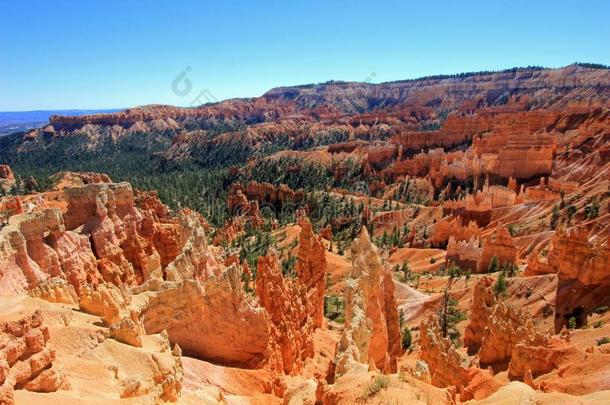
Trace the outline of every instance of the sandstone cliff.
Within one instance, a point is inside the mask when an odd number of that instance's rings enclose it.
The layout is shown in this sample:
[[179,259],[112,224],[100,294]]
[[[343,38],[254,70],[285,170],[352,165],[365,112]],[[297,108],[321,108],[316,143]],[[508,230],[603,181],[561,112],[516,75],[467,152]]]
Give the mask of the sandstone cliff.
[[345,328],[337,348],[336,371],[340,375],[359,365],[368,365],[384,372],[396,372],[396,358],[400,353],[400,334],[398,322],[398,312],[394,295],[394,285],[390,272],[382,264],[376,247],[371,243],[367,230],[363,227],[359,237],[353,243],[351,249],[353,260],[353,268],[346,286],[345,301]]

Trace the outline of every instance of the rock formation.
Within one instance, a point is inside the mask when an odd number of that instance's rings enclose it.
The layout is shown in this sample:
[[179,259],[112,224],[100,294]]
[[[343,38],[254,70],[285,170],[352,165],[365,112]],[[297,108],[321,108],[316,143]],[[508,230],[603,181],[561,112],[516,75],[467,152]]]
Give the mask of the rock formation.
[[259,259],[256,283],[256,292],[262,306],[270,316],[272,325],[274,342],[279,348],[281,355],[282,371],[288,374],[296,373],[301,370],[305,359],[313,356],[313,347],[312,334],[315,326],[310,307],[314,306],[315,301],[308,301],[307,288],[297,280],[288,280],[283,277],[278,259],[275,253],[271,252],[266,256]]
[[487,321],[487,325],[484,330],[480,349],[478,353],[481,364],[487,365],[500,363],[509,361],[512,357],[512,353],[515,347],[520,344],[527,346],[542,346],[549,338],[539,333],[534,325],[532,318],[526,310],[519,310],[501,303],[495,305]]
[[519,257],[519,249],[515,246],[512,238],[506,228],[500,227],[495,230],[493,234],[486,238],[483,243],[483,247],[479,261],[477,263],[477,273],[483,273],[487,271],[492,258],[496,257],[499,265],[507,264],[516,265]]
[[41,312],[37,311],[30,316],[19,320],[0,323],[0,403],[7,404],[14,404],[13,392],[16,388],[39,392],[50,392],[58,390],[64,382],[62,374],[54,364],[55,358],[55,351],[48,346],[49,336],[49,329],[43,325],[43,318]]
[[601,240],[597,239],[598,243],[594,244],[589,242],[589,230],[586,226],[582,226],[566,231],[560,229],[556,232],[551,241],[552,247],[548,254],[548,262],[557,272],[560,278],[564,280],[578,280],[585,286],[603,285],[610,286],[610,273],[609,269],[610,257],[610,243],[606,243],[605,247],[601,244]]
[[310,315],[313,319],[315,327],[322,327],[324,320],[324,298],[326,286],[326,261],[325,248],[319,236],[314,234],[311,223],[303,211],[297,213],[298,219],[298,223],[301,228],[299,236],[299,248],[296,266],[296,271],[299,282],[307,288],[308,292],[307,302],[313,307],[313,311]]
[[494,308],[497,303],[496,297],[491,288],[494,282],[491,277],[482,277],[475,285],[473,289],[472,298],[469,315],[469,323],[466,328],[464,334],[464,345],[468,347],[470,353],[477,352],[480,347],[485,331],[489,324],[489,319]]
[[339,375],[346,373],[350,368],[362,363],[385,372],[396,372],[396,358],[400,353],[400,332],[398,322],[398,312],[394,295],[394,286],[390,271],[383,266],[376,247],[371,243],[367,230],[363,227],[358,239],[354,240],[351,249],[353,260],[353,268],[346,286],[345,301],[345,328],[337,348],[336,371]]
[[431,384],[442,387],[452,386],[456,388],[460,394],[460,400],[482,399],[490,395],[498,389],[501,385],[489,371],[474,366],[466,368],[462,364],[462,358],[455,349],[450,339],[442,336],[437,319],[433,315],[420,324],[420,344],[421,348],[420,359],[426,363],[431,371]]
[[252,297],[245,294],[238,268],[233,265],[217,276],[211,276],[203,282],[192,280],[162,283],[150,292],[142,292],[147,299],[146,304],[139,312],[146,333],[158,333],[166,329],[171,342],[178,343],[184,352],[198,358],[231,366],[247,368],[256,368],[264,366],[269,362],[277,362],[275,347],[269,347],[272,337],[272,332],[268,314]]
[[12,169],[7,165],[0,165],[0,191],[7,192],[15,185],[15,178]]

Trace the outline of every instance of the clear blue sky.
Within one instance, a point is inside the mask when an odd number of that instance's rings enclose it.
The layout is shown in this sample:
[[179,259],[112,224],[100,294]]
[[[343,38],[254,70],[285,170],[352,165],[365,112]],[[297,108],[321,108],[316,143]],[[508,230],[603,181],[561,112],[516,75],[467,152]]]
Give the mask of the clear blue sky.
[[[610,1],[418,1],[243,1],[23,1],[2,1],[0,11],[0,111],[40,109],[125,107],[154,103],[189,105],[200,91],[208,90],[217,99],[258,96],[274,86],[338,80],[379,82],[443,73],[501,69],[515,66],[538,65],[557,67],[577,61],[610,64]],[[172,80],[188,66],[192,90],[184,97],[172,92]]]

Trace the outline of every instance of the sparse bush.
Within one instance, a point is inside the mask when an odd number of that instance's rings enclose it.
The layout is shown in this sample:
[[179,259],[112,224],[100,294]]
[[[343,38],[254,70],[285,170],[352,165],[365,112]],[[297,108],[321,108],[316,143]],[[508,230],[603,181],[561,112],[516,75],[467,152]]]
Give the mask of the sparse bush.
[[403,328],[402,341],[402,348],[406,350],[410,348],[412,343],[412,334],[409,327],[407,326]]
[[298,258],[290,253],[289,254],[288,258],[282,261],[282,272],[285,277],[293,278],[296,277],[295,269],[296,259]]
[[599,201],[595,200],[594,201],[589,204],[589,205],[585,206],[584,211],[585,217],[588,219],[593,219],[598,217],[599,215],[600,206]]
[[505,295],[507,290],[506,273],[502,271],[499,276],[496,282],[493,286],[493,290],[496,296]]
[[466,319],[466,314],[459,309],[458,302],[449,292],[447,286],[444,291],[441,307],[437,312],[439,323],[443,337],[449,337],[454,344],[455,345],[458,341],[460,334],[456,327],[458,323]]
[[600,346],[605,344],[610,343],[610,338],[608,337],[603,337],[597,340],[597,345]]
[[560,210],[558,205],[556,205],[553,207],[552,214],[550,224],[551,229],[556,229],[560,216]]
[[577,325],[576,318],[574,317],[570,317],[568,321],[568,328],[571,329],[576,329]]
[[455,265],[451,265],[447,271],[448,276],[451,278],[459,278],[461,275],[461,270],[459,266]]
[[499,271],[499,263],[498,258],[497,256],[493,256],[490,261],[489,265],[488,266],[488,273],[493,273]]
[[550,303],[546,303],[542,310],[543,317],[547,317],[553,314],[553,308]]
[[361,399],[365,400],[374,396],[384,389],[388,387],[390,381],[388,376],[382,375],[377,375],[371,383],[366,386],[364,391],[361,397]]

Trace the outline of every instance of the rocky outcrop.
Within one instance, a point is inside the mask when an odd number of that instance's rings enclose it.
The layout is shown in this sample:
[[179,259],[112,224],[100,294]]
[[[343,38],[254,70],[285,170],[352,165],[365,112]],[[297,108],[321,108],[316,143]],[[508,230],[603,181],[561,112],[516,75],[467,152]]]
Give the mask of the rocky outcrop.
[[519,344],[527,346],[542,346],[547,342],[548,336],[542,335],[536,328],[532,318],[527,310],[520,310],[502,303],[498,303],[494,307],[487,321],[487,325],[483,332],[480,349],[478,353],[481,364],[486,365],[505,363],[511,360],[514,348]]
[[483,399],[495,392],[502,384],[487,370],[483,370],[475,366],[465,367],[461,357],[453,345],[450,339],[442,336],[438,321],[435,317],[430,316],[420,324],[420,344],[421,348],[420,359],[426,363],[431,373],[431,384],[441,387],[454,386],[460,394],[460,400],[465,401],[473,399]]
[[552,246],[548,254],[548,264],[556,270],[560,279],[565,280],[577,280],[585,286],[592,286],[599,285],[610,286],[610,238],[606,241],[606,245],[603,247],[601,238],[597,238],[595,243],[589,242],[589,229],[585,226],[578,226],[567,231],[560,229],[556,232],[551,241]]
[[476,353],[480,347],[485,331],[489,324],[489,319],[494,308],[497,303],[497,299],[491,288],[494,282],[491,277],[482,277],[474,286],[472,294],[472,298],[469,315],[469,323],[466,328],[464,334],[464,345],[468,347],[470,353]]
[[477,353],[481,365],[494,365],[507,366],[511,360],[513,350],[517,345],[536,346],[545,345],[548,340],[548,336],[541,334],[536,327],[532,318],[528,311],[524,309],[518,309],[503,302],[499,302],[492,290],[493,278],[485,277],[480,279],[474,287],[473,296],[470,312],[470,321],[465,331],[464,344],[469,347],[469,352]]
[[400,352],[400,333],[398,321],[398,312],[394,292],[394,286],[390,271],[382,265],[377,249],[371,242],[367,230],[363,227],[358,239],[354,240],[351,249],[353,261],[353,268],[349,278],[346,282],[345,297],[345,328],[337,347],[337,354],[335,359],[337,375],[345,374],[349,369],[363,364],[385,372],[396,372],[396,359]]
[[86,172],[76,172],[64,171],[51,176],[50,180],[54,183],[52,190],[60,191],[68,187],[82,187],[90,184],[103,183],[111,183],[112,181],[108,175],[102,173]]
[[268,312],[272,324],[274,345],[278,345],[281,356],[281,370],[289,375],[302,371],[304,359],[313,356],[313,331],[316,326],[311,309],[316,302],[308,301],[307,287],[301,284],[299,280],[290,280],[283,277],[278,257],[273,251],[266,256],[259,258],[257,269],[256,288],[256,293],[262,306]]
[[23,213],[24,209],[21,196],[6,196],[4,197],[0,197],[0,223],[7,223],[9,217],[18,214]]
[[14,174],[10,166],[6,165],[0,165],[0,191],[7,192],[15,185],[15,179]]
[[231,266],[217,276],[213,275],[204,281],[189,280],[161,283],[158,288],[153,290],[152,285],[147,286],[149,291],[141,291],[147,298],[146,305],[141,309],[140,316],[147,334],[156,333],[167,330],[171,342],[178,343],[186,354],[205,360],[225,365],[246,368],[259,368],[269,364],[274,369],[280,360],[276,346],[270,346],[272,339],[272,330],[269,315],[252,296],[246,295],[241,280],[241,274],[236,266]]
[[496,168],[495,166],[492,173],[504,178],[529,179],[533,177],[544,176],[551,174],[554,153],[556,149],[556,137],[552,134],[541,134],[534,137],[526,128],[523,132],[512,134],[509,136],[505,146],[499,150]]
[[448,242],[450,238],[454,238],[455,242],[462,241],[469,241],[471,238],[480,239],[480,231],[477,225],[474,221],[469,221],[465,226],[460,216],[449,216],[444,218],[433,226],[431,233],[431,241],[433,245],[441,245]]
[[483,247],[479,261],[477,263],[477,273],[483,273],[487,271],[490,263],[495,256],[499,266],[506,264],[516,265],[519,257],[519,249],[514,243],[512,238],[506,227],[498,227],[493,234],[487,237],[483,242]]
[[55,351],[48,346],[49,337],[49,329],[43,325],[43,318],[41,312],[37,311],[32,315],[18,321],[4,322],[0,323],[0,403],[7,404],[14,404],[13,393],[15,389],[24,389],[39,392],[52,392],[58,390],[64,382],[62,374],[54,364],[55,358]]
[[[39,208],[35,211],[11,216],[8,225],[0,231],[1,244],[5,250],[1,259],[6,263],[0,276],[4,281],[0,285],[14,291],[36,288],[45,279],[57,277],[67,280],[79,295],[83,285],[96,286],[101,280],[117,285],[123,283],[134,285],[151,278],[162,278],[166,269],[177,257],[181,250],[193,236],[189,233],[197,219],[191,219],[192,225],[187,225],[154,206],[151,198],[139,198],[142,208],[136,205],[131,187],[126,183],[95,183],[76,188],[66,187],[63,193],[63,202],[67,208],[65,213],[55,208]],[[189,250],[189,259],[205,263],[196,250]],[[203,265],[195,266],[196,271],[203,272]]]
[[245,187],[245,194],[249,200],[254,200],[261,204],[272,204],[276,207],[282,207],[286,205],[295,204],[303,201],[304,195],[302,191],[294,191],[284,184],[277,186],[275,186],[269,183],[260,183],[255,181],[251,181]]
[[92,247],[98,259],[98,269],[106,281],[116,284],[123,283],[134,284],[139,280],[140,282],[161,271],[160,257],[152,245],[150,238],[143,237],[146,231],[143,215],[135,209],[132,190],[130,185],[126,183],[117,184],[95,184],[82,188],[65,188],[68,207],[65,217],[67,229],[72,230],[82,226],[91,235]]
[[447,246],[446,262],[454,264],[464,270],[475,271],[477,267],[477,264],[481,257],[482,249],[480,246],[480,241],[473,237],[467,241],[456,241],[452,235],[449,239]]
[[313,312],[309,314],[312,318],[316,328],[323,326],[324,318],[324,298],[326,286],[326,250],[319,235],[314,235],[312,225],[304,211],[297,211],[298,223],[301,229],[299,236],[299,244],[296,267],[296,272],[299,282],[307,288],[307,302],[310,303]]
[[598,235],[590,238],[590,232],[589,225],[585,224],[566,230],[562,227],[558,228],[552,237],[544,255],[538,250],[534,251],[528,258],[527,274],[540,274],[555,273],[558,277],[558,285],[556,295],[556,305],[555,332],[560,331],[573,317],[579,327],[587,324],[587,318],[595,308],[606,305],[608,294],[610,290],[610,276],[608,263],[610,263],[610,240],[603,241],[605,235]]
[[516,344],[513,348],[509,365],[508,372],[509,377],[514,379],[521,378],[528,378],[529,375],[537,376],[548,373],[558,368],[566,356],[566,352],[570,352],[576,349],[565,337],[559,336],[547,337],[538,344],[531,345],[524,342]]

